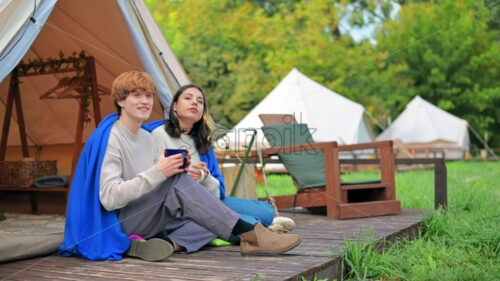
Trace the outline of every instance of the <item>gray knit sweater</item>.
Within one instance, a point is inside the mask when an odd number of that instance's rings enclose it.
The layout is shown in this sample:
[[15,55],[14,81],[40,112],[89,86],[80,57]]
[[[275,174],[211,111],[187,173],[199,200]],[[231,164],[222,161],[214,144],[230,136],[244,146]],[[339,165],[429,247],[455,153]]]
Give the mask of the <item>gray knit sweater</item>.
[[[199,156],[198,151],[192,137],[188,135],[181,134],[181,138],[175,138],[168,135],[163,124],[152,131],[152,135],[155,143],[156,151],[155,155],[159,155],[163,150],[167,148],[172,149],[188,149],[190,153],[191,157],[191,164],[195,164],[201,161]],[[204,180],[200,181],[200,184],[204,186],[207,190],[215,196],[215,197],[220,199],[220,191],[219,187],[220,183],[216,178],[209,174]]]
[[154,161],[156,159],[154,146],[152,136],[145,129],[140,129],[137,134],[130,132],[118,119],[114,124],[111,130],[105,155],[102,164],[100,179],[100,187],[99,194],[101,203],[106,210],[110,211],[122,208],[132,201],[137,199],[153,190],[163,182],[166,178],[156,165]]

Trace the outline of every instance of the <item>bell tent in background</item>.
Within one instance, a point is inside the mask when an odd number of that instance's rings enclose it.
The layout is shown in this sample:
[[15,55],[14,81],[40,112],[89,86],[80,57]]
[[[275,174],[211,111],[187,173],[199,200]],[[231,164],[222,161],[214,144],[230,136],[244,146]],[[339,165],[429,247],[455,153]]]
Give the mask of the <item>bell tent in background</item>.
[[[257,129],[257,136],[255,141],[261,146],[269,146],[260,129],[264,125],[258,116],[262,114],[280,114],[293,115],[297,123],[306,123],[310,129],[314,141],[336,141],[340,144],[352,144],[370,142],[374,139],[371,126],[368,121],[364,106],[348,99],[309,78],[294,68],[266,97],[245,116],[242,120],[217,143],[219,149],[225,149],[228,145],[230,150],[243,150],[248,144],[252,133],[246,129]],[[284,123],[294,122],[293,117],[286,120],[280,120]]]
[[[469,150],[469,141],[468,122],[453,115],[424,100],[420,96],[416,96],[406,107],[406,109],[396,118],[394,122],[377,137],[377,140],[395,140],[395,147],[399,142],[403,146],[409,148],[419,148],[421,152],[424,148],[442,152],[447,159],[460,159],[464,157],[464,153]],[[414,155],[422,157],[425,155]]]

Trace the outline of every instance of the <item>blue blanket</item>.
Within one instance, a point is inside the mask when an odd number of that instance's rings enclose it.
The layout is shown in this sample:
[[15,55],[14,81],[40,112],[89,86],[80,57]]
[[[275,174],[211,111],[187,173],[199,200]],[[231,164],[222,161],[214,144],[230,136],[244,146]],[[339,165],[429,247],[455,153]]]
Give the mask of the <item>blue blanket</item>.
[[79,159],[72,182],[67,208],[65,231],[65,239],[60,248],[62,256],[79,256],[93,260],[122,260],[122,254],[130,247],[130,241],[123,232],[115,212],[106,210],[101,206],[99,198],[99,187],[101,166],[106,150],[111,129],[115,121],[119,118],[118,114],[112,114],[102,121],[87,141]]
[[[59,250],[61,256],[78,256],[93,260],[122,260],[122,254],[130,247],[130,241],[122,230],[115,212],[106,210],[100,205],[99,192],[100,174],[102,162],[105,154],[111,129],[115,121],[120,117],[116,113],[105,117],[87,141],[79,159],[72,182],[67,208],[65,231],[65,239]],[[214,151],[210,147],[210,154],[199,153],[202,162],[206,162],[211,174],[219,180],[222,200],[225,192],[224,180],[219,170]],[[161,125],[165,121],[161,120],[141,126],[150,132],[155,128]]]
[[[220,183],[219,187],[220,191],[221,200],[225,198],[225,186],[224,179],[219,169],[217,160],[216,159],[215,154],[211,146],[208,154],[204,154],[200,152],[198,153],[201,161],[207,163],[207,168],[212,176],[216,178]],[[155,121],[143,125],[143,128],[150,132],[151,132],[156,128],[164,124],[164,120]],[[193,138],[195,142],[196,142],[196,138]]]

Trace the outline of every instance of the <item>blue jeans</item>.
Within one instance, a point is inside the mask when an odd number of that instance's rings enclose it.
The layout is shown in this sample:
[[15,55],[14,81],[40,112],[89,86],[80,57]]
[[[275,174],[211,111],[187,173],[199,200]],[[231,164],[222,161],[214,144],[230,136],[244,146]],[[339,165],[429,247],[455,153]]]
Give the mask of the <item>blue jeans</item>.
[[[221,200],[224,204],[233,210],[240,215],[240,219],[245,221],[254,225],[258,222],[267,227],[272,223],[274,216],[274,210],[270,204],[266,202],[262,201],[247,199],[226,196],[225,199]],[[232,234],[228,242],[239,242],[239,237]]]

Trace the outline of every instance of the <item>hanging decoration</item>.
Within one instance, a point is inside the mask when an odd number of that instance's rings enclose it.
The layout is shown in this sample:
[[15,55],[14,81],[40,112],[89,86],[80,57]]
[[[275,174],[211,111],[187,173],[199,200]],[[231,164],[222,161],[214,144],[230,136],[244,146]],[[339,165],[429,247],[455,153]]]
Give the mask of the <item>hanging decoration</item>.
[[[73,52],[71,56],[65,57],[63,51],[59,51],[59,59],[50,58],[46,59],[40,59],[30,60],[27,62],[21,61],[16,68],[13,73],[17,73],[15,82],[20,83],[19,76],[27,76],[47,74],[60,73],[75,72],[74,77],[65,77],[61,78],[56,86],[50,89],[41,96],[40,99],[63,99],[72,98],[77,99],[84,113],[83,117],[85,123],[91,122],[90,115],[90,106],[92,102],[92,74],[87,65],[88,58],[83,50],[79,53]],[[99,95],[110,95],[110,90],[98,84],[96,89]]]

